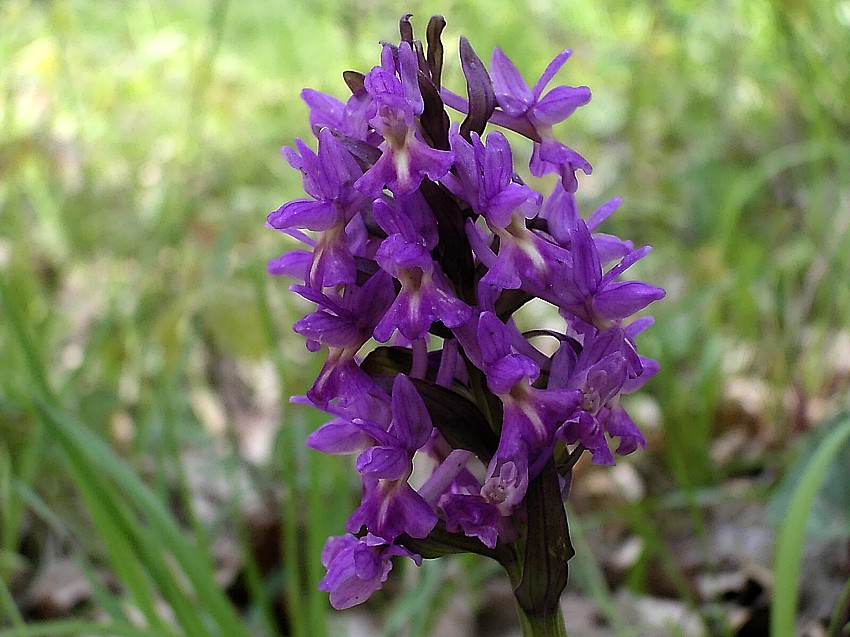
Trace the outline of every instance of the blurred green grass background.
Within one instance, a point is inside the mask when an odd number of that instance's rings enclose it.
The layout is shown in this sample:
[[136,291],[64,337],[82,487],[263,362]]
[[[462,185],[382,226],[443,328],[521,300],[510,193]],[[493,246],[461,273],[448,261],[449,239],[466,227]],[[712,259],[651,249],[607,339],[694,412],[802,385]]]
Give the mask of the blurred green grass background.
[[[592,161],[595,174],[581,179],[580,200],[586,212],[614,195],[626,200],[607,230],[655,247],[636,274],[669,290],[653,312],[658,324],[642,337],[643,350],[662,364],[636,409],[651,430],[649,498],[624,513],[656,553],[668,551],[650,523],[653,498],[673,492],[688,501],[731,476],[769,469],[781,477],[790,462],[794,442],[820,419],[847,407],[848,362],[835,359],[850,325],[850,1],[586,2],[535,0],[527,3],[350,1],[124,2],[4,0],[0,5],[0,305],[0,573],[3,583],[0,623],[24,625],[15,598],[50,554],[68,553],[94,570],[142,541],[127,529],[109,529],[109,511],[136,489],[148,489],[179,521],[204,558],[192,568],[213,570],[209,547],[221,528],[233,527],[247,556],[253,532],[239,520],[246,499],[280,508],[283,567],[270,573],[247,558],[247,633],[318,635],[324,630],[327,601],[313,590],[323,571],[317,558],[326,535],[339,533],[357,493],[344,463],[306,453],[300,441],[323,417],[285,402],[308,388],[321,362],[289,328],[304,311],[286,289],[290,282],[265,275],[265,263],[286,248],[280,235],[264,227],[265,214],[301,194],[300,180],[277,150],[310,133],[306,108],[297,95],[305,85],[344,98],[341,71],[374,66],[382,39],[396,40],[399,15],[410,10],[420,34],[432,12],[446,15],[447,85],[462,93],[456,58],[457,38],[465,34],[484,60],[499,45],[531,79],[564,47],[576,51],[559,80],[591,87],[595,99],[559,128],[562,138]],[[756,382],[761,391],[750,403],[758,443],[755,453],[720,462],[709,452],[727,424],[729,381],[737,376]],[[79,455],[95,443],[64,437],[60,430],[95,434],[125,461],[127,483],[103,467],[105,491],[86,495],[79,481],[98,476],[99,456]],[[129,592],[135,606],[150,609],[168,575],[138,557],[146,586]],[[158,626],[166,634],[211,634],[230,620],[203,615],[196,625]],[[198,475],[229,485],[208,510],[197,504]],[[147,532],[151,512],[132,498],[127,518]],[[420,576],[438,597],[444,576],[429,566]],[[123,595],[101,589],[96,600],[105,607]],[[111,620],[130,625],[127,610],[112,606]],[[285,622],[274,615],[279,594],[286,598]],[[479,563],[471,562],[471,578],[487,576]],[[639,590],[644,576],[637,566],[630,581]]]

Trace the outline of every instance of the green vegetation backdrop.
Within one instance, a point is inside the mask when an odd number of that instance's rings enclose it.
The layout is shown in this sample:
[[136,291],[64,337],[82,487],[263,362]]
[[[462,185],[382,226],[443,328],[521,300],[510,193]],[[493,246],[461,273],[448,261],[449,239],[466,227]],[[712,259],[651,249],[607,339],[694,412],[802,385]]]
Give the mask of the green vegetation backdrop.
[[[595,98],[563,125],[562,137],[593,163],[594,175],[580,179],[584,210],[616,195],[624,198],[611,230],[656,247],[636,276],[666,286],[669,296],[653,310],[658,324],[643,337],[646,353],[662,363],[639,410],[653,440],[646,455],[648,498],[621,511],[657,557],[671,553],[649,515],[671,493],[688,503],[694,528],[701,527],[697,498],[731,475],[768,469],[781,476],[793,458],[794,442],[820,418],[847,408],[848,363],[834,358],[850,324],[850,9],[850,1],[557,1],[336,2],[331,0],[126,2],[4,0],[0,5],[0,510],[0,622],[23,631],[28,618],[19,608],[20,593],[53,553],[71,554],[91,580],[96,608],[131,635],[128,598],[157,634],[192,635],[243,634],[323,634],[327,602],[314,588],[323,571],[317,559],[326,535],[339,532],[356,491],[342,462],[306,453],[300,441],[322,416],[287,404],[287,396],[305,392],[320,363],[289,328],[302,311],[284,281],[266,276],[265,263],[288,247],[281,235],[263,226],[266,214],[300,193],[300,180],[277,153],[280,146],[309,135],[306,107],[297,96],[305,85],[343,98],[342,70],[371,68],[381,39],[395,39],[399,15],[410,10],[420,31],[432,12],[447,16],[446,53],[455,57],[458,37],[465,33],[485,61],[497,44],[532,78],[563,47],[576,51],[560,77],[564,83],[590,85]],[[222,529],[231,529],[247,556],[246,502],[282,520],[283,567],[268,573],[250,558],[244,568],[249,595],[243,619],[212,607],[226,605],[214,585],[211,553]],[[720,461],[710,452],[728,413],[730,377],[756,379],[760,392],[742,402],[759,424],[756,453]],[[418,595],[407,595],[402,615],[387,617],[388,635],[413,613],[427,620],[452,588],[432,564],[417,575]],[[100,585],[94,571],[108,563],[124,586],[117,592]],[[206,483],[225,486],[205,508],[196,493]],[[583,581],[604,607],[605,599],[589,564]],[[479,562],[468,561],[466,584],[489,573]],[[179,602],[187,585],[203,603],[201,611]],[[172,626],[154,607],[163,597],[178,620]],[[638,563],[628,582],[639,591],[647,574]],[[274,614],[280,594],[288,601],[285,622]],[[457,72],[445,84],[461,92]]]

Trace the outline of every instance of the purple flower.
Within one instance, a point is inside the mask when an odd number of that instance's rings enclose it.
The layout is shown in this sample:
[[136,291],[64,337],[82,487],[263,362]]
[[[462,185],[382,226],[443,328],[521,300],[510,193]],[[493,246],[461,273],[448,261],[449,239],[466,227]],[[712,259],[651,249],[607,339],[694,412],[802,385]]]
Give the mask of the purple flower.
[[316,405],[323,406],[334,398],[347,399],[358,395],[369,389],[374,382],[358,367],[355,356],[365,342],[369,340],[376,325],[392,302],[393,292],[391,279],[385,272],[378,270],[362,287],[347,285],[342,297],[334,298],[305,286],[292,286],[293,290],[317,304],[317,310],[295,323],[294,330],[308,339],[308,346],[315,351],[320,343],[329,346],[328,358],[312,387],[308,392],[308,396]]
[[389,44],[384,46],[383,65],[374,67],[365,78],[365,89],[372,98],[372,102],[367,113],[368,122],[384,139],[381,156],[354,185],[359,191],[373,198],[379,196],[385,186],[395,195],[406,195],[416,190],[426,175],[432,180],[439,180],[450,170],[454,153],[429,147],[422,138],[416,119],[423,111],[424,106],[417,79],[418,61],[408,42],[402,42],[398,49],[398,77]]
[[[391,401],[389,396],[378,384],[373,384],[365,393],[353,395],[345,400],[336,400],[323,405],[317,405],[306,396],[293,396],[289,401],[296,404],[304,404],[318,408],[336,417],[334,421],[323,426],[309,436],[307,440],[307,445],[318,450],[335,447],[341,450],[327,453],[357,453],[365,449],[360,443],[346,442],[343,438],[348,437],[352,429],[346,428],[342,429],[331,427],[333,424],[345,421],[352,425],[354,420],[367,418],[386,431],[392,420]],[[362,429],[354,425],[359,433],[362,434]],[[367,436],[371,446],[373,439]],[[343,452],[344,448],[351,448]]]
[[267,267],[268,274],[277,275],[286,275],[305,281],[313,258],[312,253],[304,250],[292,250],[284,253],[279,257],[268,262]]
[[603,274],[599,254],[585,222],[578,218],[575,228],[569,232],[572,262],[569,267],[564,267],[565,284],[553,290],[562,312],[567,312],[590,324],[602,329],[627,317],[642,309],[651,303],[664,297],[665,293],[663,289],[637,281],[615,281],[625,270],[649,253],[651,248],[647,246],[630,252],[616,265]]
[[501,516],[497,507],[480,496],[481,482],[465,467],[473,454],[467,450],[452,449],[435,429],[427,451],[438,463],[432,474],[419,490],[419,494],[432,506],[437,505],[445,517],[446,529],[451,532],[461,532],[468,537],[478,537],[488,548],[494,548],[498,540]]
[[382,200],[376,200],[374,207],[375,217],[386,231],[393,232],[382,243],[374,258],[382,268],[401,282],[401,291],[374,330],[374,336],[378,341],[387,342],[396,328],[406,339],[415,340],[425,337],[434,321],[441,321],[448,327],[457,327],[469,319],[473,310],[457,298],[448,280],[431,257],[429,246],[431,242],[415,225],[415,215],[401,215]]
[[400,373],[394,380],[392,395],[392,421],[387,431],[375,423],[359,419],[353,422],[378,443],[363,451],[357,459],[356,467],[363,477],[364,490],[361,505],[350,517],[346,527],[349,532],[358,532],[364,524],[369,532],[390,542],[403,533],[419,538],[426,537],[436,524],[437,518],[432,507],[406,482],[413,470],[412,459],[415,452],[429,440],[433,426],[430,417],[422,399],[408,378]]
[[[552,192],[544,201],[539,217],[547,221],[548,231],[558,244],[569,249],[571,242],[570,231],[574,229],[581,218],[574,194],[566,191],[557,183]],[[592,238],[598,254],[601,265],[604,266],[614,260],[626,256],[634,249],[633,243],[608,234],[595,232],[596,228],[616,210],[623,201],[615,197],[601,206],[591,215],[586,224],[589,231],[593,233]]]
[[322,563],[327,569],[327,574],[318,585],[318,589],[329,592],[331,605],[338,610],[346,609],[363,602],[385,582],[392,567],[391,557],[396,556],[410,557],[417,565],[421,565],[421,557],[400,546],[389,543],[371,534],[359,539],[351,534],[347,535],[329,538],[322,553]]
[[354,139],[367,140],[369,134],[366,113],[371,99],[365,91],[359,91],[351,96],[345,104],[336,98],[311,89],[303,89],[300,96],[310,109],[310,123],[315,131],[327,127]]
[[439,505],[446,517],[446,529],[451,532],[462,532],[469,537],[477,537],[487,547],[494,548],[497,542],[501,515],[498,507],[479,495],[473,494],[454,493],[446,495]]
[[[307,88],[302,92],[318,144],[316,152],[299,139],[282,154],[302,174],[305,197],[285,204],[268,216],[268,224],[301,242],[302,247],[269,262],[267,271],[299,279],[291,289],[316,306],[293,326],[312,353],[326,348],[327,358],[307,395],[290,399],[325,410],[333,418],[308,436],[307,446],[330,455],[351,455],[362,484],[361,502],[345,524],[347,535],[329,538],[321,559],[328,572],[319,585],[337,609],[361,603],[387,579],[393,556],[428,557],[457,552],[460,547],[497,558],[511,572],[522,572],[530,556],[544,556],[550,576],[543,587],[524,577],[515,591],[519,605],[529,613],[550,608],[562,585],[566,552],[545,550],[550,546],[569,547],[569,534],[560,510],[571,467],[560,458],[566,442],[572,460],[588,449],[595,464],[614,464],[608,438],[618,438],[620,455],[646,446],[646,440],[619,400],[622,395],[639,389],[658,369],[657,363],[638,354],[634,338],[652,322],[648,317],[627,323],[628,317],[664,295],[663,290],[638,281],[619,281],[627,269],[650,251],[597,229],[620,203],[614,198],[583,221],[574,196],[577,170],[592,171],[586,159],[554,137],[554,127],[591,99],[587,87],[548,86],[571,54],[559,53],[531,88],[502,50],[494,50],[490,73],[465,38],[460,39],[461,68],[466,81],[467,100],[441,87],[443,18],[435,16],[429,24],[426,45],[414,38],[409,14],[400,21],[401,44],[382,45],[380,63],[365,75],[349,71],[344,77],[352,95],[345,101]],[[511,129],[534,142],[529,167],[535,177],[556,172],[561,178],[545,199],[514,172],[512,147],[503,133],[487,131],[491,125]],[[557,307],[564,326],[520,332],[512,313],[537,299]],[[553,356],[537,348],[538,338],[561,343]],[[463,122],[451,122],[446,106],[467,113]],[[415,462],[422,479],[410,484]],[[541,509],[559,515],[539,521]],[[393,345],[370,348],[371,339]]]
[[372,209],[375,220],[383,231],[389,236],[396,234],[401,235],[407,242],[420,244],[429,251],[437,245],[438,239],[438,228],[434,215],[423,196],[418,191],[405,196],[396,196],[391,203],[384,199],[378,199],[374,201]]
[[515,212],[509,225],[504,228],[490,228],[499,239],[498,253],[494,252],[488,242],[488,234],[469,219],[466,226],[466,233],[471,246],[476,255],[487,267],[487,273],[479,280],[479,300],[483,308],[493,309],[493,301],[503,289],[523,289],[532,294],[545,297],[556,283],[555,276],[569,258],[567,251],[531,231],[526,225],[524,216]]
[[504,228],[510,224],[514,211],[527,201],[533,199],[539,201],[540,195],[530,188],[513,181],[513,166],[510,146],[506,138],[500,132],[492,132],[487,138],[486,146],[475,132],[471,134],[472,144],[468,143],[460,134],[451,135],[451,146],[455,153],[457,176],[450,173],[443,178],[442,183],[453,193],[471,203],[473,209],[477,214],[485,216],[491,227]]
[[524,497],[529,481],[539,470],[538,461],[551,452],[555,432],[559,425],[571,415],[582,400],[582,393],[573,389],[536,389],[530,384],[539,374],[539,367],[524,355],[511,351],[512,331],[491,312],[484,312],[479,320],[478,333],[484,372],[490,389],[503,403],[503,415],[499,446],[488,468],[487,478],[480,494],[489,502],[496,505],[503,515],[509,515]]
[[359,453],[374,445],[374,439],[359,426],[344,418],[337,418],[325,424],[308,436],[306,443],[308,447],[332,455],[347,455]]
[[[619,396],[615,396],[598,415],[598,420],[610,437],[617,437],[621,440],[615,453],[622,455],[626,455],[633,452],[638,448],[646,448],[647,442],[644,436],[625,409],[620,403]],[[637,376],[630,376],[623,385],[620,394],[628,394],[638,390],[653,376],[658,372],[659,366],[657,361],[637,355],[640,372]],[[652,317],[644,317],[633,322],[624,329],[624,333],[629,343],[633,343],[636,336],[653,323]]]
[[613,417],[614,432],[608,431],[612,435],[621,436],[621,448],[625,454],[633,443],[638,444],[642,436],[635,426],[630,427],[622,418],[621,408],[616,408],[615,398],[630,378],[636,378],[643,373],[643,367],[631,341],[623,329],[614,326],[594,336],[587,336],[581,354],[577,355],[569,343],[563,343],[553,358],[550,374],[550,385],[580,390],[582,397],[581,402],[577,409],[557,432],[557,436],[571,444],[580,442],[592,453],[592,461],[597,464],[615,464],[607,442],[604,423]]
[[571,50],[564,50],[550,62],[533,88],[529,88],[519,72],[510,60],[499,48],[495,48],[491,60],[491,73],[497,102],[510,120],[506,125],[520,131],[531,129],[531,136],[535,141],[530,168],[535,177],[552,172],[560,174],[564,188],[573,193],[578,186],[574,171],[579,169],[587,174],[591,174],[591,166],[582,156],[556,139],[551,128],[566,119],[579,107],[590,102],[590,90],[586,87],[559,86],[542,96],[543,91],[570,56]]
[[299,152],[289,148],[284,148],[284,154],[292,166],[302,172],[305,191],[313,198],[290,201],[268,216],[268,224],[281,231],[296,228],[312,230],[319,234],[315,243],[311,265],[306,275],[306,281],[312,288],[354,282],[356,278],[356,266],[348,245],[346,227],[354,215],[361,211],[368,200],[352,188],[352,184],[362,173],[356,161],[339,143],[327,128],[319,133],[318,155],[299,139],[295,141]]
[[644,449],[647,445],[646,439],[636,424],[625,409],[621,405],[618,397],[614,397],[609,401],[608,406],[602,409],[598,416],[598,420],[609,436],[617,437],[620,441],[615,453],[621,455],[627,455],[635,451],[639,448]]

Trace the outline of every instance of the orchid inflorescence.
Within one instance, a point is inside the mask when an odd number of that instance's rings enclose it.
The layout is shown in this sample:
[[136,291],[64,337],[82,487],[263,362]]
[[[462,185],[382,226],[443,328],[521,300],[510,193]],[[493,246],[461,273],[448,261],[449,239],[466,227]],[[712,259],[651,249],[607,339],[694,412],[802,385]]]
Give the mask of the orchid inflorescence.
[[[291,275],[302,282],[290,288],[317,307],[293,326],[314,353],[326,345],[328,357],[306,397],[295,398],[330,413],[334,418],[309,436],[307,446],[329,454],[352,454],[362,481],[362,502],[346,523],[347,535],[329,538],[321,558],[328,571],[320,586],[340,610],[365,601],[387,579],[393,555],[415,560],[469,551],[497,559],[511,575],[519,605],[531,614],[552,606],[566,585],[567,561],[572,555],[564,507],[574,464],[585,450],[596,464],[615,464],[608,438],[618,438],[617,454],[628,454],[647,443],[618,398],[639,388],[657,371],[657,363],[636,353],[635,339],[652,318],[626,319],[665,295],[663,289],[620,276],[650,250],[596,230],[621,202],[613,199],[584,220],[576,204],[577,171],[592,172],[587,160],[554,137],[553,127],[591,99],[588,87],[547,87],[572,52],[560,52],[530,88],[505,53],[495,48],[488,71],[465,38],[460,39],[460,59],[467,86],[466,99],[441,86],[443,18],[435,15],[427,26],[427,47],[414,37],[408,14],[400,20],[401,43],[382,43],[380,63],[365,74],[343,73],[351,95],[345,102],[310,89],[302,91],[318,143],[317,152],[300,139],[282,151],[291,166],[302,173],[306,198],[288,202],[268,216],[269,225],[303,242],[309,249],[290,251],[269,263],[270,273]],[[532,141],[531,175],[558,174],[553,189],[545,196],[524,183],[514,170],[509,139],[487,125],[515,132]],[[521,332],[511,315],[534,298],[557,307],[563,327]],[[415,487],[410,483],[414,460],[431,473]],[[451,121],[445,107],[465,116],[460,124]],[[548,356],[535,344],[547,340],[553,345]]]

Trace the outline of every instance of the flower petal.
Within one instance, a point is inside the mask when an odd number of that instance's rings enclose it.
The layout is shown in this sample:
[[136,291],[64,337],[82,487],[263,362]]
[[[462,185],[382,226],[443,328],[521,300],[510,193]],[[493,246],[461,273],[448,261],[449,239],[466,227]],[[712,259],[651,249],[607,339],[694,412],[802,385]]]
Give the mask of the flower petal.
[[585,86],[577,87],[561,86],[552,90],[533,106],[533,117],[535,121],[548,126],[553,126],[565,120],[578,108],[588,103],[591,98],[590,89]]
[[663,289],[638,281],[628,281],[610,284],[602,291],[596,294],[593,299],[593,307],[596,314],[609,319],[620,319],[628,317],[644,308],[651,303],[664,297],[666,293]]
[[423,446],[429,439],[433,428],[431,419],[423,400],[408,377],[400,373],[394,379],[392,397],[393,424],[390,430],[403,448],[411,452],[416,450]]
[[344,419],[336,419],[322,426],[309,435],[306,441],[307,446],[318,451],[332,455],[341,455],[358,453],[374,444],[373,439],[362,431],[358,426]]
[[568,60],[572,53],[572,49],[566,49],[561,52],[550,62],[533,88],[532,92],[535,99],[539,98],[546,86]]
[[493,52],[491,59],[491,75],[497,101],[505,112],[513,116],[520,116],[526,112],[534,100],[534,96],[518,70],[506,55],[497,46]]

